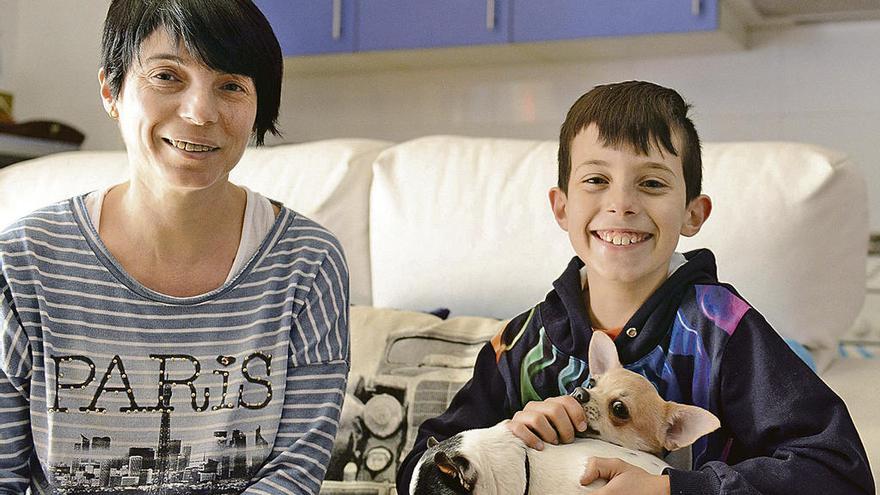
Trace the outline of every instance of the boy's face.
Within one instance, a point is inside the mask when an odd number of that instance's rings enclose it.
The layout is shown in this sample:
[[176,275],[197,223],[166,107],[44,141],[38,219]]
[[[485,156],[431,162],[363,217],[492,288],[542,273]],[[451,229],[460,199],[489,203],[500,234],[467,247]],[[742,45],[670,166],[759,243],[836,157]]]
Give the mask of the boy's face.
[[[567,194],[555,186],[550,192],[550,200],[557,222],[567,232],[576,253],[587,266],[590,280],[598,277],[609,282],[657,286],[666,278],[670,259],[677,245],[680,235],[691,236],[697,233],[712,209],[708,196],[700,196],[686,204],[686,188],[681,160],[670,153],[652,149],[649,155],[643,157],[627,146],[617,149],[604,146],[599,138],[598,128],[592,124],[576,135],[571,144],[571,169]],[[675,135],[673,141],[677,149],[682,149]]]

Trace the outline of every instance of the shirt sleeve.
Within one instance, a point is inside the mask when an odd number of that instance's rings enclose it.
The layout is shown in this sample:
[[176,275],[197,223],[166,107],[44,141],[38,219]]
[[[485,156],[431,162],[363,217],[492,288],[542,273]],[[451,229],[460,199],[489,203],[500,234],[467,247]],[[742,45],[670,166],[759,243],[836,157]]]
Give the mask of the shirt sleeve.
[[283,411],[273,450],[267,462],[256,475],[253,483],[244,493],[248,495],[317,494],[324,479],[337,430],[350,366],[349,332],[348,271],[340,252],[328,254],[319,268],[306,300],[292,323],[291,336]]
[[31,479],[29,461],[33,448],[30,424],[30,409],[29,392],[31,369],[31,349],[21,321],[16,311],[4,278],[0,276],[0,286],[4,289],[0,303],[0,328],[2,332],[0,343],[0,400],[0,494],[20,494],[26,492]]
[[782,339],[758,313],[750,309],[728,341],[721,364],[720,407],[722,428],[727,429],[733,438],[729,451],[728,462],[708,462],[695,471],[668,470],[672,494],[757,494],[796,493],[800,495],[817,494],[874,494],[875,490],[865,451],[845,404],[806,364],[792,352]]

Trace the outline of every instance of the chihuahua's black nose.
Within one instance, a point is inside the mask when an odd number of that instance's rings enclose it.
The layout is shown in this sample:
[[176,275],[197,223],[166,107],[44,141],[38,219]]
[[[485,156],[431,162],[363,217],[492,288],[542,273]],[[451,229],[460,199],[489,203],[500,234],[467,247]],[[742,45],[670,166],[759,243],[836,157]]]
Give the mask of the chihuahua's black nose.
[[576,387],[570,395],[576,399],[582,404],[586,404],[589,400],[590,396],[588,390],[582,387]]

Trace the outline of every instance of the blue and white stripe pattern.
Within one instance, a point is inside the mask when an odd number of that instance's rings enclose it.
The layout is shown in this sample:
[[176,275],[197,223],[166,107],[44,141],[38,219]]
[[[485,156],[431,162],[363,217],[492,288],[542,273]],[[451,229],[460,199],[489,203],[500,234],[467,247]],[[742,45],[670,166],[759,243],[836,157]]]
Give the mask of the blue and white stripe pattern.
[[0,333],[0,494],[41,493],[98,493],[114,487],[129,487],[127,493],[195,492],[265,494],[317,494],[326,469],[338,423],[350,363],[348,327],[348,273],[341,247],[331,232],[283,207],[265,241],[246,267],[228,283],[205,295],[182,298],[155,293],[131,278],[109,254],[90,222],[81,196],[34,212],[0,233]]

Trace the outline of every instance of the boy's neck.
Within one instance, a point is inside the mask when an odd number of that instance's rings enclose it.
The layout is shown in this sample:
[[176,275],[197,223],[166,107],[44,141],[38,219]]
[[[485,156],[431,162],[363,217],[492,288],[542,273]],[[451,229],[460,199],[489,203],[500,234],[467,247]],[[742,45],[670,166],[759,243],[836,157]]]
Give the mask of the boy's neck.
[[590,278],[584,288],[584,297],[592,327],[598,329],[613,329],[622,328],[655,290],[660,287],[667,278],[667,273],[653,280],[642,280],[630,283],[625,283],[605,280],[599,277]]

